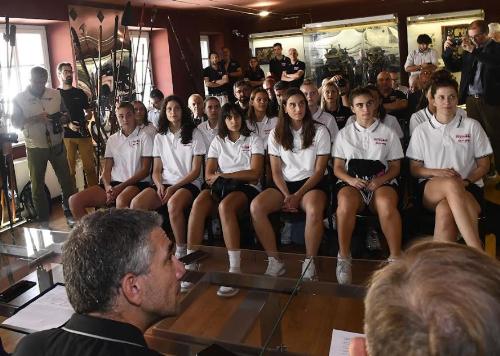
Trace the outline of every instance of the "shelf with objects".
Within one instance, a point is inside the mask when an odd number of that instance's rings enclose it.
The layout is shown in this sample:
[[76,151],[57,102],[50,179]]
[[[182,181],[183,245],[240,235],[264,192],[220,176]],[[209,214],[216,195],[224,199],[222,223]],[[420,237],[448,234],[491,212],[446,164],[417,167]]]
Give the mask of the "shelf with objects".
[[399,66],[399,38],[397,24],[397,19],[395,15],[378,16],[310,24],[305,25],[303,31],[306,68],[306,77],[312,78],[320,87],[323,79],[340,75],[348,81],[351,88],[375,82],[377,74],[383,69],[393,66]]

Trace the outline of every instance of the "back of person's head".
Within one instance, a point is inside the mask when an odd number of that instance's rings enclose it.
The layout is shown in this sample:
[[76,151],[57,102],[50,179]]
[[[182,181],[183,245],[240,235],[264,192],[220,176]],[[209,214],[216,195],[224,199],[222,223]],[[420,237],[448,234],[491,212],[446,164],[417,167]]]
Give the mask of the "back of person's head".
[[161,90],[157,89],[153,89],[150,93],[150,98],[155,98],[161,100],[164,98],[164,95]]
[[410,356],[433,355],[500,355],[500,261],[491,258],[477,250],[459,244],[429,241],[418,244],[408,249],[402,258],[376,272],[372,278],[365,300],[365,330],[368,354],[371,356],[400,355]]
[[425,44],[430,45],[432,42],[432,40],[430,36],[426,34],[420,34],[417,38],[417,43],[420,44]]
[[289,84],[285,81],[279,81],[274,84],[274,90],[287,90],[289,88]]
[[37,77],[42,78],[48,78],[48,71],[44,68],[40,66],[36,66],[32,68],[31,68],[30,72],[31,78]]
[[109,209],[98,211],[83,218],[72,230],[67,241],[63,247],[62,261],[66,289],[70,303],[76,312],[82,314],[97,312],[108,312],[113,310],[120,287],[120,282],[125,275],[129,273],[139,276],[148,273],[151,263],[153,252],[150,247],[150,235],[153,229],[161,227],[162,219],[157,213],[142,210],[120,209]]

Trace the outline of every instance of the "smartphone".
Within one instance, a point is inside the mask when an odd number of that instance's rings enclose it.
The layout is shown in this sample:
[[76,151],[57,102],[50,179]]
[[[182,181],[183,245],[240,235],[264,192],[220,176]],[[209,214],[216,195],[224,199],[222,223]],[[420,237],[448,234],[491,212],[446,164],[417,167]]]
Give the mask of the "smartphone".
[[202,250],[198,250],[196,251],[179,258],[179,261],[186,265],[191,264],[200,260],[208,256],[208,253]]

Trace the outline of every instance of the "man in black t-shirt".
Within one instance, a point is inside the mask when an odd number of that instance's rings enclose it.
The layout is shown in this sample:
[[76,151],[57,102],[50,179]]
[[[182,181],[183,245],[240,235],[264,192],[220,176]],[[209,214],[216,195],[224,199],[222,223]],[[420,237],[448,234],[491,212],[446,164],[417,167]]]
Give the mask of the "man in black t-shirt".
[[394,90],[392,87],[392,82],[390,74],[388,71],[383,71],[378,74],[377,79],[377,86],[380,92],[383,105],[387,113],[394,115],[402,125],[408,118],[407,113],[408,101],[406,95],[402,92],[398,90]]
[[298,51],[294,48],[289,48],[289,54],[291,59],[287,66],[285,71],[282,72],[281,80],[289,83],[289,87],[293,87],[300,88],[303,82],[305,73],[305,69],[306,67],[304,62],[298,60]]
[[75,179],[76,156],[78,152],[82,161],[83,167],[86,177],[88,187],[98,184],[92,139],[86,124],[92,115],[89,104],[87,95],[80,89],[72,86],[73,80],[73,69],[70,63],[63,62],[58,65],[57,70],[60,83],[59,89],[63,100],[69,112],[71,118],[64,130],[64,140],[71,177]]
[[231,87],[229,84],[229,78],[223,66],[220,65],[219,60],[219,56],[216,52],[211,52],[209,56],[210,66],[204,68],[203,73],[204,83],[208,90],[209,95],[217,97],[222,105],[228,102],[229,91],[233,89]]
[[228,88],[230,88],[229,93],[230,100],[234,102],[234,96],[232,92],[233,87],[236,82],[242,78],[243,72],[241,68],[239,63],[235,60],[231,58],[231,53],[228,47],[224,47],[222,50],[223,59],[221,60],[220,64],[224,69],[228,76],[229,81]]
[[282,77],[282,72],[285,71],[287,67],[290,63],[290,59],[282,54],[282,47],[281,43],[275,43],[273,46],[274,57],[270,60],[269,67],[270,72],[273,77],[276,81],[280,81]]

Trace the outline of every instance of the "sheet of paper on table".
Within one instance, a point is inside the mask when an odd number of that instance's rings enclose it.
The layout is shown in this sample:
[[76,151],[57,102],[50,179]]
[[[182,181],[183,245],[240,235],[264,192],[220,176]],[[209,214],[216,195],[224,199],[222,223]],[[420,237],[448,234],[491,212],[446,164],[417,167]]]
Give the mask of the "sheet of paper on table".
[[31,333],[34,332],[62,326],[70,318],[74,311],[68,299],[65,286],[58,285],[19,311],[11,317],[5,320],[2,324],[8,327]]
[[352,338],[359,337],[364,337],[364,334],[355,333],[346,331],[333,329],[330,349],[329,356],[349,356],[349,345]]

